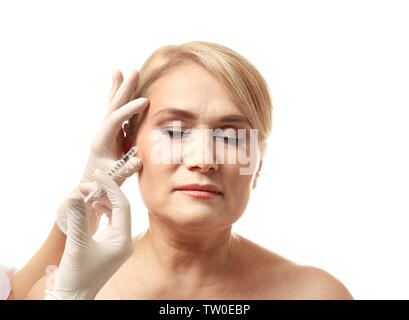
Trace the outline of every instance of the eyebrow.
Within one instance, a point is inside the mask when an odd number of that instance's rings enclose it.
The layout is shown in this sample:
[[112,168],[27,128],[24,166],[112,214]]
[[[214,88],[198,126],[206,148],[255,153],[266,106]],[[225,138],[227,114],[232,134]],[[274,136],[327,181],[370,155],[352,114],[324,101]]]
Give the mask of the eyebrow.
[[[196,119],[195,115],[192,113],[188,111],[181,109],[170,107],[169,108],[165,108],[160,110],[153,115],[154,118],[160,114],[165,113],[185,118],[190,119]],[[227,115],[220,118],[219,121],[224,122],[238,122],[248,124],[251,128],[250,120],[249,122],[248,118],[241,115],[235,114],[229,114],[231,115]]]

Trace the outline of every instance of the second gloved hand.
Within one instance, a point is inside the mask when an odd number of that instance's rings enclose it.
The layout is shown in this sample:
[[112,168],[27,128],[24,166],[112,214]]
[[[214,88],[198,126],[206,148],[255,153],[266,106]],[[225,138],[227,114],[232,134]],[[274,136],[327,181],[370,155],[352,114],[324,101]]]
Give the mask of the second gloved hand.
[[[102,205],[108,201],[110,205],[106,207],[106,211],[110,213],[108,226],[96,242],[90,232],[87,206],[91,204],[94,196],[89,203],[84,203],[83,199],[85,195],[81,196],[73,196],[68,199],[67,232],[67,241],[62,259],[56,275],[54,289],[46,294],[46,299],[94,299],[98,292],[127,259],[131,256],[133,249],[131,230],[131,215],[129,202],[117,184],[107,174],[100,170],[96,170],[94,177],[101,187],[106,200],[98,202]],[[92,190],[92,183],[86,183],[79,186],[81,190],[87,189],[87,193]]]

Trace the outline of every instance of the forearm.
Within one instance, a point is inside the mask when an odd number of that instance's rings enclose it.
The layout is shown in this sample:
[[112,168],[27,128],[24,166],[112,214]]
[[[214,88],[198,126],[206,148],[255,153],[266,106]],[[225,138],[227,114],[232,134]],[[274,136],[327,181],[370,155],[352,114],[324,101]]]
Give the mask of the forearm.
[[58,266],[62,257],[64,251],[66,239],[66,235],[62,233],[57,224],[55,222],[50,233],[45,241],[38,251],[34,255],[24,266],[24,267],[15,274],[11,281],[12,290],[8,299],[11,300],[17,300],[24,299],[27,294],[32,287],[45,273],[47,266],[52,265]]

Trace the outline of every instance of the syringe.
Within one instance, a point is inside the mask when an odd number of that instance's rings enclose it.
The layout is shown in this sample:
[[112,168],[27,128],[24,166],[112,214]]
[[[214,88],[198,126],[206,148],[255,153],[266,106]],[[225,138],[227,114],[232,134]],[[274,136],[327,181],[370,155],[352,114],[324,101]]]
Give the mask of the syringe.
[[[138,146],[134,146],[124,155],[108,173],[109,176],[114,177],[116,172],[135,154],[138,149]],[[96,193],[101,191],[101,189],[100,185],[96,182],[95,186],[91,192],[85,197],[83,201],[87,203],[91,197],[95,195]]]

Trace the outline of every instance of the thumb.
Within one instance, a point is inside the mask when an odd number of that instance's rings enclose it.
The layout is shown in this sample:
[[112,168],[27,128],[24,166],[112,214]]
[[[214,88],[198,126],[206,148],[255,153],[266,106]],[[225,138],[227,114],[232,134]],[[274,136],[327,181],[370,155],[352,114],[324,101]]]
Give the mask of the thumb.
[[130,205],[128,200],[117,184],[108,174],[98,168],[94,173],[94,177],[96,181],[100,184],[101,188],[105,191],[110,202],[112,207],[111,222],[112,227],[114,230],[118,230],[121,234],[125,234],[131,237],[131,224]]

